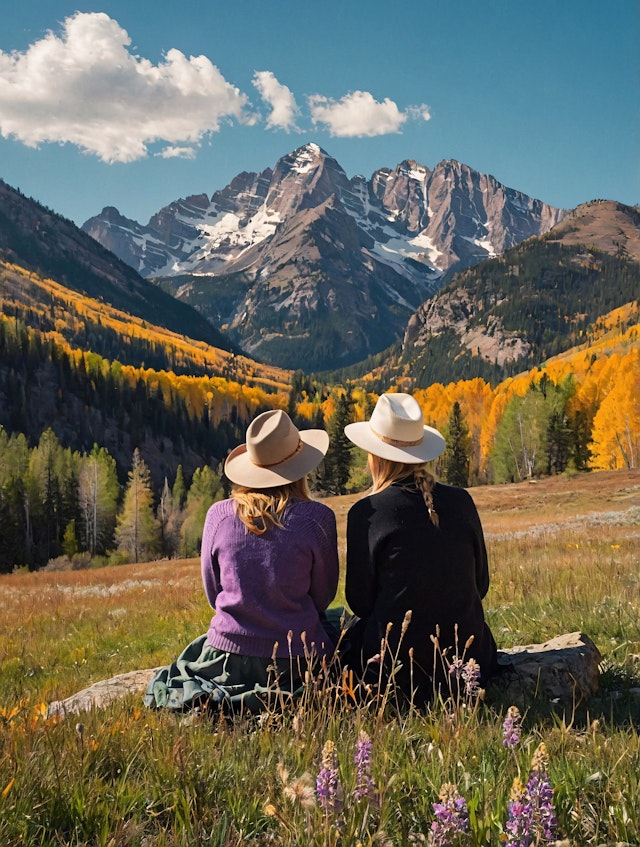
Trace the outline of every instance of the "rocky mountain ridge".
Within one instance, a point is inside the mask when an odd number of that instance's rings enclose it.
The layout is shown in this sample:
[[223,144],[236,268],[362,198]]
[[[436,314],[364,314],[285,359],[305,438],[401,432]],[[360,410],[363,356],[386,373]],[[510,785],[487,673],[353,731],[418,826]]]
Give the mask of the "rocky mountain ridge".
[[640,291],[640,209],[612,201],[593,201],[580,205],[545,235],[525,241],[492,260],[481,263],[460,274],[417,309],[407,326],[397,363],[402,362],[424,385],[444,369],[445,359],[449,360],[448,374],[453,380],[464,375],[498,379],[538,362],[588,338],[590,325],[607,312],[638,299]]
[[340,367],[379,351],[402,336],[409,316],[457,270],[467,268],[533,235],[544,234],[566,214],[455,161],[442,161],[432,170],[411,160],[375,172],[369,181],[361,175],[349,179],[337,161],[315,144],[308,144],[285,156],[260,174],[242,173],[210,199],[204,194],[178,200],[156,213],[146,226],[127,219],[111,207],[84,223],[83,229],[146,277],[160,278],[162,286],[179,299],[191,303],[215,323],[227,328],[233,339],[250,354],[282,366],[296,367],[302,359],[309,369]]

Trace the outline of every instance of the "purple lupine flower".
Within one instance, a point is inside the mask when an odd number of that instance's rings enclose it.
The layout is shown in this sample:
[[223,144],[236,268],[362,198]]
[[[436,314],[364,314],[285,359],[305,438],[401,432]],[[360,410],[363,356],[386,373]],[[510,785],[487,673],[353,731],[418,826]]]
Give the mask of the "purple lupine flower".
[[432,804],[435,818],[431,825],[431,842],[434,847],[453,847],[453,845],[466,845],[471,843],[471,837],[469,823],[469,814],[466,801],[458,792],[455,786],[446,783],[442,786],[439,796],[441,802]]
[[526,789],[532,809],[532,824],[535,832],[547,842],[554,842],[557,826],[557,818],[553,802],[553,790],[549,782],[547,773],[543,771],[532,771]]
[[461,676],[463,667],[463,663],[462,659],[456,656],[455,658],[451,660],[448,671],[450,676],[454,676],[459,679]]
[[508,820],[504,828],[510,837],[504,847],[530,847],[534,844],[554,842],[557,828],[557,818],[553,802],[553,790],[550,784],[546,770],[546,747],[542,742],[534,753],[529,778],[525,788],[518,780],[514,785],[516,790],[512,792],[512,798],[508,805]]
[[322,766],[316,778],[316,793],[319,806],[327,813],[338,811],[340,807],[340,787],[338,773],[338,762],[334,743],[329,740],[323,745],[322,758]]
[[524,794],[520,799],[513,799],[509,801],[508,808],[508,819],[505,825],[505,830],[509,838],[505,843],[505,847],[530,847],[533,842],[531,806],[526,802]]
[[507,712],[507,715],[502,725],[503,729],[503,745],[505,748],[512,749],[518,745],[521,739],[521,728],[522,716],[517,706],[510,706]]
[[375,784],[371,774],[371,761],[372,743],[367,733],[361,730],[359,734],[356,752],[354,758],[354,762],[356,766],[356,787],[354,791],[354,799],[358,800],[364,797],[372,799],[375,792]]
[[472,658],[462,666],[461,675],[464,682],[467,695],[471,697],[477,695],[480,689],[480,665]]

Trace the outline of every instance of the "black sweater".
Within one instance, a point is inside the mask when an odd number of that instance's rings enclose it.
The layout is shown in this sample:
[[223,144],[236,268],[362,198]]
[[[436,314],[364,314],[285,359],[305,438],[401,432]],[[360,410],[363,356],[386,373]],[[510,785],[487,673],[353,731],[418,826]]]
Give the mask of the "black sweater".
[[[407,480],[396,483],[379,493],[365,497],[353,505],[348,513],[346,599],[353,612],[363,620],[362,646],[364,661],[378,653],[389,622],[393,625],[388,636],[387,656],[395,654],[401,641],[398,658],[403,667],[396,671],[395,680],[408,696],[412,688],[416,702],[430,700],[435,685],[444,685],[443,693],[447,693],[447,667],[456,655],[466,661],[472,657],[480,664],[484,686],[495,666],[496,645],[484,618],[482,599],[488,591],[489,577],[486,549],[480,520],[473,500],[466,490],[436,483],[433,493],[434,506],[439,518],[439,527],[432,525],[421,493]],[[439,630],[440,651],[447,649],[445,662],[437,655],[431,637]],[[402,623],[408,609],[413,612],[405,637],[400,639]],[[369,665],[369,680],[378,675],[378,666]],[[410,671],[409,647],[413,649],[413,666]],[[465,650],[465,642],[473,635],[473,643]]]

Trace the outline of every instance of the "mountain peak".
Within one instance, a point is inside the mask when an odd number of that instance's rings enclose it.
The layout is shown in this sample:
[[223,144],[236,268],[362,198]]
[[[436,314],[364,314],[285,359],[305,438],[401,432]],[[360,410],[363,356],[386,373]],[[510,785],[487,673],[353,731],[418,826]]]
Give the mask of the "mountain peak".
[[302,158],[306,157],[319,158],[332,158],[328,153],[315,142],[308,142],[295,150],[289,155]]
[[102,225],[94,219],[86,230],[147,276],[160,277],[181,297],[196,304],[214,321],[228,326],[235,340],[256,355],[279,364],[296,366],[302,355],[310,369],[343,366],[378,351],[400,337],[409,315],[451,275],[555,225],[562,212],[507,188],[493,179],[451,159],[431,169],[409,157],[392,169],[382,167],[369,179],[348,177],[338,162],[317,144],[310,141],[280,158],[274,167],[259,174],[243,173],[214,195],[208,205],[203,198],[171,204],[154,216],[147,227]]
[[293,172],[302,175],[309,173],[328,164],[342,170],[335,159],[331,156],[317,144],[313,142],[310,142],[285,155],[281,158],[276,166],[276,170],[280,164],[289,172]]
[[592,245],[606,252],[626,257],[640,262],[640,208],[609,200],[595,200],[581,204],[571,211],[545,235],[545,239],[552,241],[559,241],[567,245],[581,244]]

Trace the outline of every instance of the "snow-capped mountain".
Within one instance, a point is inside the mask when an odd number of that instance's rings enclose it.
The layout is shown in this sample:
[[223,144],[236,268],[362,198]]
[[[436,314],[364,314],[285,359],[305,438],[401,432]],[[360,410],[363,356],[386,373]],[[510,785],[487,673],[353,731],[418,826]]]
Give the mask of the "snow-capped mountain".
[[293,368],[302,360],[308,370],[346,365],[380,350],[401,336],[411,313],[453,273],[497,254],[529,237],[547,232],[565,213],[514,190],[455,161],[443,161],[432,170],[411,160],[375,172],[369,181],[361,175],[349,179],[337,161],[315,144],[308,144],[280,159],[273,170],[238,175],[224,190],[180,199],[156,213],[146,226],[127,219],[110,207],[84,224],[83,229],[146,277],[162,278],[164,286],[228,329],[233,338],[251,354]]

